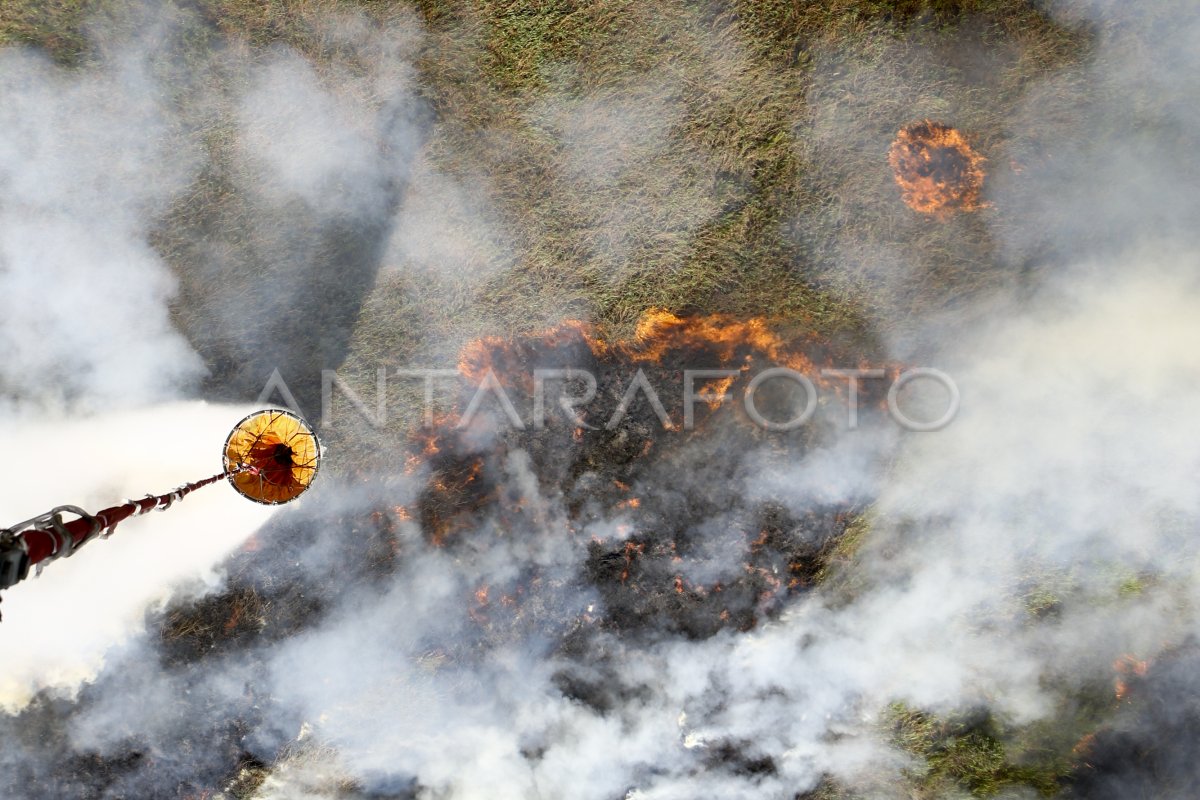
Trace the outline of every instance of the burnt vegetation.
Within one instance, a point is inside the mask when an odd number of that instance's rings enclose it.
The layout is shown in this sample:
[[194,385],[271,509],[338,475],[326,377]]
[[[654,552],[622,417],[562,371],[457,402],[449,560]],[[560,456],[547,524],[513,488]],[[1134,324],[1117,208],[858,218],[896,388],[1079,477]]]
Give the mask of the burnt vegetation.
[[[199,0],[180,4],[184,63],[222,36],[248,48],[289,45],[319,68],[366,69],[332,45],[324,21],[349,13],[379,27],[417,15],[427,30],[414,69],[428,137],[423,156],[494,203],[507,238],[461,264],[422,269],[389,261],[385,245],[410,187],[388,182],[377,205],[333,215],[248,197],[222,118],[203,131],[213,163],[162,217],[151,241],[182,282],[175,317],[209,367],[204,392],[213,399],[252,399],[278,365],[307,412],[318,406],[320,368],[398,366],[409,356],[448,355],[464,345],[468,375],[493,371],[527,425],[514,430],[489,393],[473,427],[461,428],[448,409],[427,429],[410,417],[397,422],[401,456],[354,430],[331,433],[331,482],[357,502],[283,511],[223,565],[225,588],[199,599],[180,598],[148,615],[153,657],[174,683],[161,715],[190,725],[157,738],[114,725],[94,751],[77,752],[65,731],[116,686],[136,695],[136,673],[106,672],[72,701],[44,695],[4,725],[5,746],[20,757],[3,782],[28,797],[249,798],[273,766],[294,751],[303,715],[268,695],[254,676],[269,668],[270,650],[326,621],[348,594],[376,598],[422,547],[469,563],[488,542],[557,536],[583,553],[576,575],[549,574],[533,563],[504,582],[472,586],[446,614],[462,618],[462,635],[426,654],[432,664],[469,664],[488,643],[536,632],[567,665],[554,676],[562,694],[602,713],[618,707],[640,690],[623,684],[613,644],[752,631],[837,570],[852,570],[854,549],[867,534],[866,497],[797,506],[768,491],[747,491],[748,470],[795,464],[845,422],[844,383],[815,383],[828,400],[813,423],[788,433],[765,432],[746,417],[741,398],[756,369],[802,358],[804,371],[874,360],[881,335],[1010,280],[1010,264],[1038,254],[999,252],[979,213],[934,221],[903,206],[887,161],[888,142],[918,114],[950,108],[1001,178],[1011,178],[1018,157],[1037,167],[1037,154],[1008,153],[1001,129],[1029,83],[1082,60],[1088,31],[1063,27],[1025,0],[648,3],[383,2]],[[1097,729],[1116,703],[1108,693],[1080,727],[1096,734],[1085,748],[1055,741],[1050,757],[1022,761],[1011,744],[1020,735],[982,712],[949,719],[898,706],[884,731],[928,768],[907,777],[913,797],[986,796],[1017,786],[1049,796],[1065,787],[1081,798],[1152,796],[1158,775],[1191,775],[1164,738],[1194,742],[1198,715],[1190,696],[1194,658],[1183,654],[1135,677],[1118,719]],[[670,75],[664,145],[632,150],[634,165],[607,186],[574,177],[556,120],[537,117],[538,104],[638,90],[649,76]],[[15,2],[0,8],[0,43],[30,45],[79,70],[97,58],[84,30],[93,17],[128,26],[109,4]],[[598,381],[579,425],[555,401],[585,388],[570,380],[547,387],[546,428],[531,425],[532,369],[587,368]],[[956,209],[983,203],[972,156],[953,146],[915,167],[919,178],[968,188],[949,200]],[[697,401],[695,431],[683,430],[683,369],[747,364],[724,388],[731,398],[716,408]],[[720,742],[705,754],[707,768],[747,776],[771,775],[776,766],[746,742]],[[641,392],[619,425],[606,428],[639,369],[660,393],[671,430]],[[793,386],[767,385],[758,396],[767,417],[787,419],[799,401]],[[874,256],[894,248],[915,264],[905,280],[879,280]],[[664,102],[657,94],[624,110],[632,128],[655,127]],[[827,107],[855,120],[832,144],[818,134]],[[656,306],[679,315],[641,338],[632,326]],[[872,425],[885,389],[864,383],[863,424]],[[852,795],[829,778],[804,800],[845,800]],[[537,332],[565,309],[596,324]],[[226,665],[237,690],[213,687],[208,667]],[[416,786],[345,795],[413,798]],[[918,123],[917,139],[944,137],[953,128]],[[469,216],[440,232],[449,238],[468,236]],[[639,198],[624,226],[613,225],[629,195]],[[398,155],[381,145],[376,163],[385,171]],[[929,50],[951,66],[938,69],[917,53]],[[460,412],[475,395],[471,384],[456,401]],[[254,313],[277,303],[291,314]],[[294,287],[276,297],[266,284]],[[1193,782],[1169,796],[1196,794]]]
[[[514,399],[533,370],[572,364],[597,376],[597,392],[584,420],[569,419],[561,409],[540,429],[508,426],[491,392],[473,425],[457,424],[479,386],[466,384],[454,410],[413,431],[408,445],[409,503],[396,503],[395,481],[360,474],[353,512],[318,509],[282,512],[225,564],[227,588],[196,601],[178,601],[148,618],[159,634],[156,657],[181,688],[173,713],[196,721],[188,741],[178,741],[170,769],[180,782],[174,790],[156,786],[157,797],[197,797],[202,788],[228,786],[253,765],[283,755],[290,744],[274,727],[291,713],[248,681],[234,704],[206,682],[204,664],[238,663],[238,676],[268,669],[270,647],[319,624],[352,588],[377,602],[411,551],[436,547],[453,558],[471,559],[492,541],[564,537],[584,552],[578,574],[564,576],[530,565],[503,585],[481,585],[443,613],[462,620],[463,630],[435,654],[440,663],[469,665],[480,646],[521,636],[546,638],[565,665],[555,679],[561,693],[602,712],[640,690],[623,682],[605,642],[708,637],[724,629],[747,631],[785,609],[792,598],[810,589],[840,537],[867,501],[817,503],[797,511],[769,493],[748,492],[746,454],[758,454],[781,465],[795,462],[845,420],[845,399],[814,370],[813,377],[830,400],[817,421],[790,432],[766,432],[746,417],[742,393],[758,369],[779,358],[811,364],[846,356],[803,335],[786,341],[757,323],[760,341],[721,335],[741,322],[722,318],[671,318],[641,339],[607,344],[582,325],[513,340],[491,339],[467,347],[464,357],[497,376]],[[128,742],[95,759],[55,762],[28,785],[59,788],[64,769],[110,787],[156,774],[133,731]],[[729,357],[746,367],[730,379],[724,404],[697,402],[693,430],[683,430],[680,394],[683,369]],[[771,760],[743,753],[739,743],[726,743],[707,756],[715,766],[745,773],[770,772]],[[606,427],[640,369],[672,418],[668,427],[642,392],[619,425]],[[758,398],[764,416],[788,419],[805,400],[793,391],[763,389]],[[883,390],[864,384],[860,417],[867,426],[882,414]],[[521,491],[512,473],[514,455],[537,486]],[[562,603],[565,594],[595,598],[587,609]],[[30,723],[49,707],[41,704],[21,714]],[[81,699],[113,687],[104,678]],[[58,797],[85,796],[88,792],[62,788]],[[204,742],[205,758],[195,757],[197,742]]]

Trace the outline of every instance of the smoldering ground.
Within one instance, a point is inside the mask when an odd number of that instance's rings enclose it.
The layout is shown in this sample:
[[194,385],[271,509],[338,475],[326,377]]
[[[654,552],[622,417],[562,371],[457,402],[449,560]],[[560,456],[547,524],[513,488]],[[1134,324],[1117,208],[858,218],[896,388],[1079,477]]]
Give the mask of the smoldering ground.
[[[887,739],[886,709],[897,701],[938,714],[983,707],[1008,726],[1034,725],[1062,714],[1086,691],[1112,682],[1112,662],[1127,652],[1152,662],[1147,676],[1098,736],[1075,792],[1108,797],[1131,785],[1186,795],[1197,779],[1180,752],[1194,723],[1186,705],[1164,725],[1161,710],[1178,693],[1194,620],[1195,517],[1197,342],[1193,181],[1197,138],[1195,73],[1166,65],[1195,62],[1196,11],[1183,3],[1163,5],[1146,19],[1096,4],[1061,9],[1096,28],[1089,62],[1023,88],[987,153],[992,163],[1012,154],[1025,168],[984,185],[991,208],[932,230],[930,221],[897,217],[916,234],[853,243],[832,233],[821,251],[847,254],[847,284],[860,285],[863,248],[887,256],[888,311],[925,308],[896,334],[896,351],[924,354],[954,375],[964,395],[961,417],[943,431],[894,441],[871,428],[787,446],[782,459],[769,445],[685,445],[634,474],[629,491],[660,518],[636,532],[637,516],[613,502],[581,509],[533,448],[486,431],[463,445],[468,462],[486,451],[485,492],[429,457],[373,475],[348,470],[266,524],[248,547],[223,563],[224,591],[152,610],[145,634],[108,649],[104,670],[73,699],[48,692],[4,722],[3,759],[21,797],[186,796],[217,788],[245,796],[797,797],[829,778],[871,796],[896,796],[895,775],[922,767]],[[413,237],[388,235],[405,218],[402,186],[411,178],[420,112],[380,101],[412,92],[403,46],[416,33],[347,25],[349,51],[393,54],[396,66],[365,90],[358,74],[321,74],[293,53],[245,54],[243,90],[209,99],[238,133],[231,169],[249,174],[214,215],[176,241],[156,235],[168,254],[215,248],[221,271],[274,278],[348,258],[348,295],[326,341],[288,340],[291,289],[250,291],[250,302],[200,304],[179,312],[193,347],[211,363],[210,347],[234,354],[207,386],[236,386],[245,351],[269,341],[289,368],[338,356],[356,302],[390,243],[412,248]],[[761,609],[752,598],[730,615],[750,622],[698,631],[675,622],[667,605],[620,617],[618,586],[677,574],[694,584],[731,583],[744,569],[754,538],[732,534],[748,511],[769,504],[798,517],[824,503],[855,512],[872,503],[870,534],[839,579]],[[914,243],[970,241],[982,228],[994,274],[970,285],[969,302],[930,309],[906,301],[938,290],[935,265]],[[409,514],[436,479],[464,481],[455,498],[482,499],[447,543],[431,542],[427,519]],[[679,524],[691,545],[675,566],[620,578],[627,541],[653,549],[653,532]],[[856,121],[819,108],[817,161],[839,170],[863,135]],[[180,348],[163,316],[166,288],[127,317],[138,340]],[[881,165],[890,133],[918,114],[868,90],[854,100],[890,120],[879,132]],[[120,234],[165,274],[146,245],[154,213],[136,204]],[[566,161],[595,180],[638,181],[623,160],[606,172],[590,150]],[[155,396],[85,385],[61,402],[130,403]],[[46,383],[13,381],[12,396],[44,415]],[[189,178],[132,181],[137,196],[172,197]],[[936,73],[945,56],[913,39],[898,45]],[[620,128],[630,109],[598,97],[602,126]],[[588,129],[573,116],[537,108],[535,116],[563,120],[566,140]],[[631,138],[659,155],[667,124]],[[40,74],[65,87],[89,78],[42,65]],[[190,176],[225,170],[200,147]],[[614,548],[609,573],[596,569],[594,538]],[[924,87],[901,70],[888,86],[899,93]],[[840,75],[833,69],[812,96],[836,92]],[[1154,752],[1153,777],[1127,755]],[[612,456],[572,480],[626,463]],[[397,119],[414,121],[412,134],[393,139]],[[55,140],[50,126],[33,129],[32,143]],[[465,203],[494,229],[500,216]],[[1045,97],[1074,99],[1048,115]],[[321,111],[310,129],[296,105]],[[696,520],[691,511],[708,503],[721,511]],[[657,79],[641,99],[667,96]],[[828,64],[865,56],[828,53]],[[76,124],[104,115],[85,107]],[[838,278],[832,257],[822,279]]]

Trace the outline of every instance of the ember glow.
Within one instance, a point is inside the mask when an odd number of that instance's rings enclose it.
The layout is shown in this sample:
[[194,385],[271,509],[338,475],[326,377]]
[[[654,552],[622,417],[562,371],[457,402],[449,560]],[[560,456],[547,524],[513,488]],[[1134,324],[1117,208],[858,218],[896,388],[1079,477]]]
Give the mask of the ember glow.
[[956,129],[941,123],[926,120],[902,127],[890,148],[888,158],[904,202],[915,211],[943,220],[960,211],[975,211],[982,207],[980,195],[985,175],[983,167],[986,159],[972,149],[964,135]]
[[0,450],[6,452],[0,527],[60,502],[90,503],[198,475],[235,418],[269,405],[293,409],[329,449],[320,480],[304,469],[320,449],[255,432],[232,458],[278,499],[312,482],[301,501],[278,509],[247,502],[226,485],[23,584],[0,631],[0,800],[432,800],[849,800],[856,798],[1121,800],[1200,797],[1200,493],[1200,281],[1200,3],[842,3],[838,4],[274,3],[268,20],[230,3],[13,3],[0,10]]
[[1124,654],[1114,662],[1113,669],[1116,674],[1114,681],[1114,692],[1117,699],[1122,700],[1126,698],[1129,693],[1131,680],[1146,677],[1150,664],[1149,660],[1138,659],[1134,654]]
[[[630,631],[666,626],[691,637],[705,637],[725,628],[748,630],[780,611],[789,597],[808,588],[828,549],[859,511],[855,502],[835,501],[795,515],[770,497],[747,500],[737,488],[739,456],[767,444],[781,463],[800,456],[843,424],[844,407],[834,401],[809,430],[773,435],[745,423],[743,404],[718,398],[738,396],[760,367],[779,364],[807,375],[833,398],[845,399],[845,383],[823,379],[820,367],[833,362],[863,364],[861,357],[842,352],[805,331],[785,332],[785,325],[762,318],[739,319],[726,315],[684,316],[653,309],[643,316],[628,339],[607,339],[586,322],[568,321],[545,331],[511,338],[492,336],[472,341],[462,349],[458,368],[467,379],[457,410],[469,404],[490,374],[517,407],[527,404],[536,370],[571,368],[586,372],[594,382],[591,401],[567,413],[548,392],[545,425],[506,426],[500,403],[492,396],[471,424],[463,426],[455,413],[438,414],[434,426],[413,430],[407,472],[422,476],[425,486],[410,505],[396,509],[395,525],[417,520],[429,546],[464,553],[480,546],[479,536],[515,536],[546,524],[525,495],[513,491],[508,466],[516,453],[528,453],[540,493],[564,503],[568,535],[586,549],[584,582],[603,597],[607,625]],[[679,427],[681,396],[676,392],[657,394],[654,387],[678,386],[678,375],[691,366],[725,367],[726,376],[697,381],[693,391],[707,399],[695,404],[693,426]],[[887,382],[870,380],[862,385],[861,405],[866,418],[883,417]],[[761,401],[766,414],[787,417],[796,401],[794,393],[764,384]],[[492,589],[519,598],[512,612],[538,595],[526,589],[538,573],[534,569]],[[618,426],[606,425],[628,395],[636,373],[647,375],[646,387],[621,412]],[[700,471],[710,471],[718,489],[680,478]],[[726,545],[714,550],[707,530],[714,518],[726,520],[711,534]],[[578,394],[565,377],[563,394]]]

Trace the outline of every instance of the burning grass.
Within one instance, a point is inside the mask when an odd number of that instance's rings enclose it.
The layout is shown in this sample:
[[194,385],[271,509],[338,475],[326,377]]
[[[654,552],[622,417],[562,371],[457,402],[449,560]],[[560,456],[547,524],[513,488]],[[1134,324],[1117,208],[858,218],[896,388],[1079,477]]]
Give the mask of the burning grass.
[[1122,800],[1128,797],[1163,796],[1164,781],[1169,781],[1170,794],[1194,795],[1194,759],[1191,747],[1180,747],[1179,742],[1193,742],[1200,733],[1200,705],[1196,688],[1200,653],[1194,641],[1180,646],[1169,646],[1154,659],[1143,659],[1135,654],[1123,654],[1114,662],[1115,686],[1110,686],[1109,702],[1116,706],[1116,714],[1109,714],[1074,746],[1075,769],[1071,797],[1102,800]]
[[915,211],[943,220],[959,212],[975,211],[982,207],[980,196],[985,175],[983,167],[986,159],[972,149],[964,135],[956,129],[941,123],[927,120],[911,124],[901,129],[889,150],[888,158],[904,202]]
[[[836,49],[874,43],[875,24],[893,35],[930,4],[843,0],[831,4],[739,3],[696,24],[691,7],[606,1],[590,5],[418,0],[431,37],[417,68],[438,120],[430,140],[439,171],[468,177],[497,204],[516,244],[485,266],[502,277],[479,286],[447,286],[434,275],[381,282],[359,318],[350,358],[373,368],[387,355],[410,354],[423,341],[458,338],[464,330],[522,330],[570,306],[619,329],[653,305],[729,312],[737,316],[650,314],[629,340],[602,342],[587,326],[564,326],[553,334],[479,340],[465,352],[468,364],[489,365],[512,384],[525,367],[590,364],[601,377],[593,419],[607,420],[636,368],[646,368],[657,385],[702,355],[728,363],[785,358],[821,366],[829,349],[822,340],[790,337],[753,315],[767,313],[817,320],[824,332],[865,328],[858,298],[818,289],[804,272],[834,249],[819,212],[834,208],[860,239],[895,231],[852,204],[888,210],[895,196],[876,199],[847,177],[884,174],[876,141],[843,171],[830,171],[828,155],[806,161],[810,132],[796,129],[796,113],[812,105],[812,43]],[[478,535],[516,537],[545,521],[527,495],[513,492],[506,466],[517,452],[528,453],[540,491],[566,508],[568,534],[587,552],[578,585],[604,598],[595,611],[569,620],[560,651],[586,659],[592,629],[634,638],[666,631],[694,637],[753,628],[809,587],[832,558],[849,578],[858,509],[842,503],[800,511],[738,491],[744,475],[731,455],[753,449],[784,463],[801,457],[820,435],[817,424],[799,433],[768,436],[741,421],[737,403],[698,406],[698,434],[666,430],[642,398],[616,431],[585,429],[560,416],[544,431],[510,431],[482,439],[446,421],[412,436],[408,460],[421,484],[417,497],[400,505],[380,478],[346,469],[331,477],[366,487],[368,510],[285,514],[228,562],[229,590],[199,602],[177,604],[150,621],[161,634],[160,658],[174,674],[236,652],[254,660],[273,644],[317,624],[346,589],[387,579],[405,559],[405,532],[416,530],[428,546],[469,559]],[[562,178],[562,150],[528,109],[644,79],[661,68],[683,77],[686,94],[669,147],[645,160],[616,194]],[[204,710],[181,699],[177,712],[197,721],[189,738],[148,756],[131,743],[128,753],[72,759],[44,782],[23,774],[12,778],[40,796],[95,797],[152,757],[192,762],[189,781],[155,787],[155,796],[249,795],[267,770],[236,745],[271,700],[248,689],[237,720],[206,731]],[[260,280],[262,254],[273,242],[242,222],[238,200],[200,185],[165,220],[156,244],[196,297],[218,296],[215,286],[193,285],[204,256],[177,245],[196,220],[207,221],[239,246],[232,280]],[[314,20],[355,3],[201,0],[200,17],[251,43],[286,42],[318,62],[337,59]],[[531,627],[562,635],[562,609],[538,605],[548,578],[533,568],[509,583],[470,587],[457,608],[481,639]],[[1003,71],[1017,83],[1070,57],[1077,42],[1019,0],[933,4],[942,23],[944,9],[987,14],[1006,45],[1013,30],[1031,57]],[[36,43],[64,61],[86,62],[82,3],[39,4],[17,0],[0,10],[0,40]],[[1000,769],[987,736],[962,737],[937,769],[984,795]],[[605,221],[645,185],[654,190],[653,218],[613,237],[621,247],[597,250]],[[600,708],[608,690],[592,678],[563,674],[563,691]],[[21,724],[29,730],[63,731],[65,711],[46,701]],[[177,311],[189,331],[213,329],[212,318],[183,303]],[[937,300],[972,278],[943,273],[927,295]],[[962,262],[960,246],[913,246],[909,249]],[[428,655],[431,665],[469,656],[448,648]],[[727,535],[715,539],[697,525],[716,516]],[[786,234],[789,221],[806,220],[800,246]],[[340,547],[312,556],[330,530]],[[737,556],[715,579],[703,567]],[[373,14],[390,12],[390,3],[362,3]],[[748,372],[723,387],[736,397]],[[560,69],[584,52],[577,75]],[[234,208],[232,223],[213,209]],[[59,752],[47,735],[38,747]]]
[[[707,636],[723,628],[749,629],[784,605],[788,597],[811,586],[829,544],[842,534],[858,509],[834,502],[796,513],[769,496],[747,501],[742,485],[747,479],[745,454],[759,452],[779,462],[797,458],[828,432],[829,419],[789,434],[769,435],[748,420],[739,400],[755,369],[782,364],[806,373],[834,397],[839,389],[824,382],[817,368],[835,358],[834,349],[811,336],[784,337],[763,319],[740,320],[720,315],[685,317],[654,310],[643,316],[630,340],[603,342],[589,326],[569,322],[542,333],[510,340],[492,337],[466,345],[460,369],[479,386],[489,372],[515,390],[530,392],[528,377],[536,369],[574,367],[596,376],[595,398],[574,418],[559,411],[542,429],[508,430],[490,439],[472,427],[457,427],[453,416],[417,434],[419,458],[409,468],[427,468],[429,477],[414,507],[401,509],[401,518],[418,520],[433,545],[454,547],[460,538],[475,535],[489,516],[499,520],[498,531],[518,531],[527,512],[518,499],[506,497],[504,465],[511,452],[527,452],[544,493],[565,505],[569,535],[587,543],[586,582],[601,591],[607,623],[627,632],[667,629],[690,636]],[[733,374],[695,389],[715,396],[725,392],[730,399],[696,403],[691,429],[684,427],[680,398],[663,392],[659,407],[641,395],[615,426],[611,426],[636,374],[645,374],[651,387],[679,386],[683,369],[719,366],[731,367]],[[744,561],[709,581],[698,577],[697,561],[723,561],[744,555]],[[796,399],[784,391],[763,401],[786,407]],[[882,395],[864,397],[864,408],[879,409]],[[723,542],[727,552],[712,552],[714,538]],[[465,405],[476,387],[470,385],[459,406]],[[507,587],[509,597],[520,587]]]
[[[284,512],[227,562],[228,588],[219,595],[170,607],[150,621],[160,632],[163,665],[185,677],[200,663],[235,656],[252,664],[269,656],[269,646],[318,624],[346,593],[386,583],[413,553],[426,549],[465,564],[503,543],[557,536],[577,555],[571,577],[533,559],[502,579],[465,584],[458,603],[439,612],[460,621],[453,641],[434,642],[425,661],[434,671],[471,663],[488,644],[532,637],[552,640],[564,667],[555,679],[562,693],[599,710],[606,707],[615,688],[602,665],[593,669],[598,639],[610,635],[633,641],[668,636],[694,638],[753,629],[812,586],[827,557],[860,510],[850,502],[825,502],[797,510],[769,494],[747,493],[744,454],[756,452],[777,463],[793,462],[824,437],[829,420],[789,433],[767,433],[741,419],[737,403],[699,404],[693,430],[666,426],[642,397],[616,428],[582,426],[563,413],[550,418],[543,429],[516,429],[496,424],[504,415],[480,414],[476,424],[461,428],[449,413],[411,432],[403,482],[417,484],[400,503],[394,495],[395,480],[364,474],[356,490],[365,495],[354,511]],[[728,389],[735,394],[757,367],[780,360],[812,370],[839,354],[814,337],[786,335],[766,321],[713,316],[689,318],[659,312],[647,316],[629,340],[603,341],[587,325],[567,324],[536,335],[476,342],[463,350],[467,364],[495,371],[515,391],[531,368],[571,364],[597,375],[596,418],[606,419],[639,369],[660,386],[692,363],[737,365]],[[222,744],[178,788],[181,797],[262,778],[262,765],[237,745],[274,703],[248,685],[244,695],[211,730],[197,728],[193,735]],[[725,763],[770,770],[730,744],[713,756]],[[124,767],[110,760],[107,781],[120,782]],[[866,392],[864,416],[883,398]],[[458,406],[468,403],[476,388],[468,381]],[[677,400],[663,400],[672,416],[680,416]],[[590,597],[585,608],[569,600]]]

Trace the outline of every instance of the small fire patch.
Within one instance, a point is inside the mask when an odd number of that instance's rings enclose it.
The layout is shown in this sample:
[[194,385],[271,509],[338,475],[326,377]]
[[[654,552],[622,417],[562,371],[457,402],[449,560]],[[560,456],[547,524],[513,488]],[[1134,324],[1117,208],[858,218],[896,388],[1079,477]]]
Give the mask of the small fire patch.
[[974,211],[984,206],[979,199],[985,174],[982,164],[987,160],[972,149],[961,132],[947,125],[926,120],[903,127],[889,149],[889,161],[904,202],[915,211],[943,220],[960,211]]

